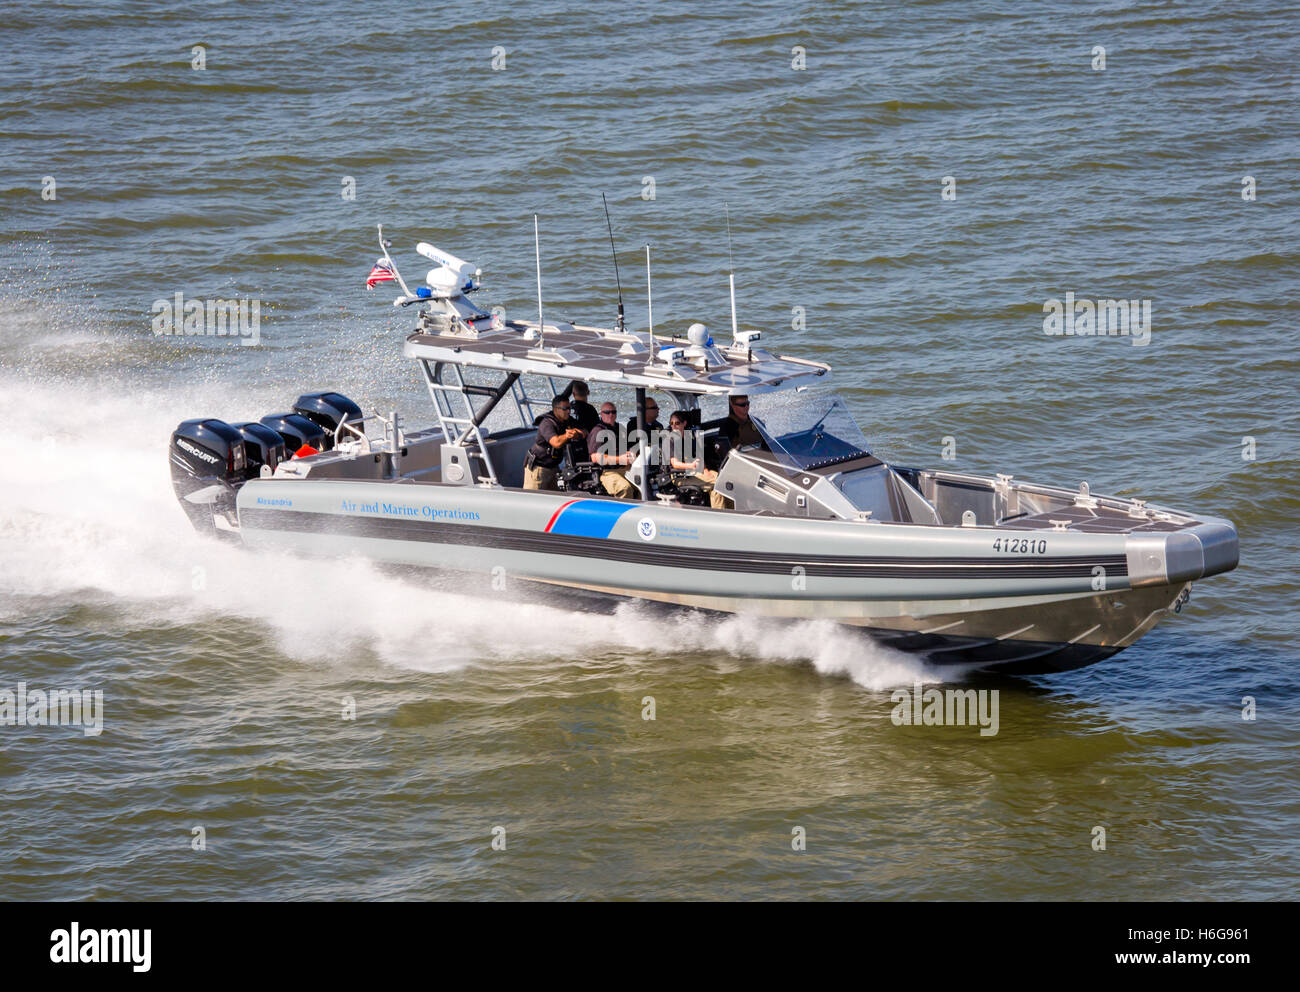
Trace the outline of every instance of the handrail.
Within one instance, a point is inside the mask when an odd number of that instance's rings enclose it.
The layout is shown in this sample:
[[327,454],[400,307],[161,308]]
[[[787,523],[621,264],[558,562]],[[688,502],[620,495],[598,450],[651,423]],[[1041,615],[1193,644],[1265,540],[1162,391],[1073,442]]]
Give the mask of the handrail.
[[[483,437],[475,418],[474,406],[466,390],[467,383],[459,366],[450,365],[455,371],[457,380],[454,384],[441,382],[433,373],[428,362],[421,362],[427,389],[434,404],[445,443],[463,448],[472,439],[477,445],[481,458],[493,485],[500,485]],[[459,396],[464,404],[467,416],[463,417],[453,416],[450,398],[453,394]],[[447,396],[448,411],[444,414],[439,397]],[[461,426],[464,430],[452,430]]]
[[342,432],[345,428],[365,444],[363,454],[369,454],[373,451],[368,437],[363,430],[354,425],[358,423],[364,423],[368,418],[363,415],[360,420],[354,419],[350,420],[346,419],[340,421],[335,429],[333,439],[333,447],[337,450],[342,438]]

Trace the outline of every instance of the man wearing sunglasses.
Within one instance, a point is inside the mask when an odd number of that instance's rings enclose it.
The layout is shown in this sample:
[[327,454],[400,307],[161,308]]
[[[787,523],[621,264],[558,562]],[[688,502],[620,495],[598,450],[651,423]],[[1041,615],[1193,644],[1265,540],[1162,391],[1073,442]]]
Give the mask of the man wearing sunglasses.
[[606,492],[618,498],[640,499],[639,490],[626,479],[627,468],[633,462],[633,454],[628,448],[625,436],[621,437],[617,418],[617,410],[613,403],[607,401],[601,404],[598,414],[600,424],[588,434],[587,447],[591,461],[601,467],[600,482]]
[[537,436],[525,459],[524,490],[557,490],[557,470],[565,456],[567,445],[576,438],[585,437],[585,432],[569,423],[570,411],[570,402],[564,395],[553,397],[552,410],[539,419]]
[[626,435],[628,439],[628,447],[634,457],[642,444],[646,444],[650,466],[659,465],[659,456],[660,450],[656,441],[664,432],[664,426],[658,419],[659,408],[656,400],[648,395],[645,401],[645,436],[637,435],[636,416],[631,417],[626,423]]
[[[662,432],[665,428],[658,420],[659,407],[656,400],[652,397],[647,397],[645,401],[645,428],[648,433],[654,431]],[[632,416],[626,423],[626,429],[629,437],[633,437],[637,428],[636,417]]]
[[745,395],[734,395],[729,398],[729,414],[720,427],[720,432],[728,438],[733,448],[750,445],[759,445],[765,449],[768,447],[751,418],[749,412],[749,398]]
[[[737,448],[742,446],[757,445],[766,450],[770,450],[767,444],[749,415],[749,397],[745,395],[734,395],[729,397],[729,415],[722,423],[719,429],[720,434],[727,437],[732,448]],[[715,489],[710,494],[710,506],[719,509],[731,509],[734,505],[733,501]]]

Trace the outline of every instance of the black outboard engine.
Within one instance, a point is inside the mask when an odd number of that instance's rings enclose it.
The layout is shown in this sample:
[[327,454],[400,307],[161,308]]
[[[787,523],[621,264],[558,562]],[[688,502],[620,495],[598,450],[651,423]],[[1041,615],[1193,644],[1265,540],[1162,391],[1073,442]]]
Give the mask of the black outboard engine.
[[276,431],[260,423],[250,422],[230,425],[239,432],[245,443],[246,457],[245,479],[259,478],[265,465],[272,474],[275,469],[287,456],[284,438]]
[[332,442],[321,427],[304,417],[294,413],[268,415],[261,418],[260,423],[278,433],[283,439],[287,449],[287,454],[291,456],[304,445],[309,445],[319,451],[327,450]]
[[216,517],[224,516],[232,526],[223,530],[230,534],[235,523],[235,498],[238,487],[245,480],[246,460],[245,443],[239,431],[223,421],[203,418],[183,421],[173,433],[169,447],[169,462],[174,491],[193,526],[202,534],[224,533],[216,524]]
[[[344,421],[353,422],[358,429],[363,429],[363,415],[360,407],[347,397],[339,393],[326,391],[301,395],[293,405],[293,412],[313,422],[325,432],[328,438],[328,445],[332,447],[335,433],[340,423]],[[349,431],[344,431],[339,437],[344,440],[356,437]]]

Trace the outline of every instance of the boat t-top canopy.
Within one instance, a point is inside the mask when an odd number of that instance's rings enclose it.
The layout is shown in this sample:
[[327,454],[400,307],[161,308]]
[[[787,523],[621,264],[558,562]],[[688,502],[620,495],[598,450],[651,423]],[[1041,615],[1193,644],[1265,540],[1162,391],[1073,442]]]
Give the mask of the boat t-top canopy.
[[701,325],[693,325],[687,338],[669,337],[632,332],[548,320],[540,334],[538,322],[504,321],[481,312],[465,315],[465,319],[447,319],[445,314],[422,313],[420,329],[407,338],[403,354],[412,359],[629,387],[655,388],[697,395],[757,394],[829,381],[830,365],[771,353],[753,345],[759,332],[742,333],[741,340],[724,349],[714,346]]
[[628,387],[658,389],[694,396],[756,394],[824,383],[831,377],[829,364],[773,354],[756,346],[760,331],[737,331],[727,347],[717,347],[703,324],[691,324],[684,338],[623,329],[620,303],[619,327],[613,329],[562,322],[506,320],[482,310],[469,300],[467,295],[479,289],[479,268],[425,242],[416,246],[417,253],[438,263],[427,275],[425,284],[411,293],[390,257],[380,228],[380,243],[385,253],[372,273],[372,281],[398,281],[404,293],[394,301],[394,306],[426,305],[416,330],[405,340],[404,355],[421,362],[483,369],[518,375],[528,374]]

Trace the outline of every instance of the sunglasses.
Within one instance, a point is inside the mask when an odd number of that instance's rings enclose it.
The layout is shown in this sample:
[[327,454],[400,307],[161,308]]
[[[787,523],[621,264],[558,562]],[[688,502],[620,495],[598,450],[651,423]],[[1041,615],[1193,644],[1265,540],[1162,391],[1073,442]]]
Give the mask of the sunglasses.
[[616,415],[617,410],[601,410],[600,413],[601,416],[609,416]]
[[566,411],[568,411],[572,408],[568,405],[564,404],[557,407],[555,409]]
[[748,401],[744,401],[742,402],[733,402],[733,406],[740,408],[746,408],[750,405]]

